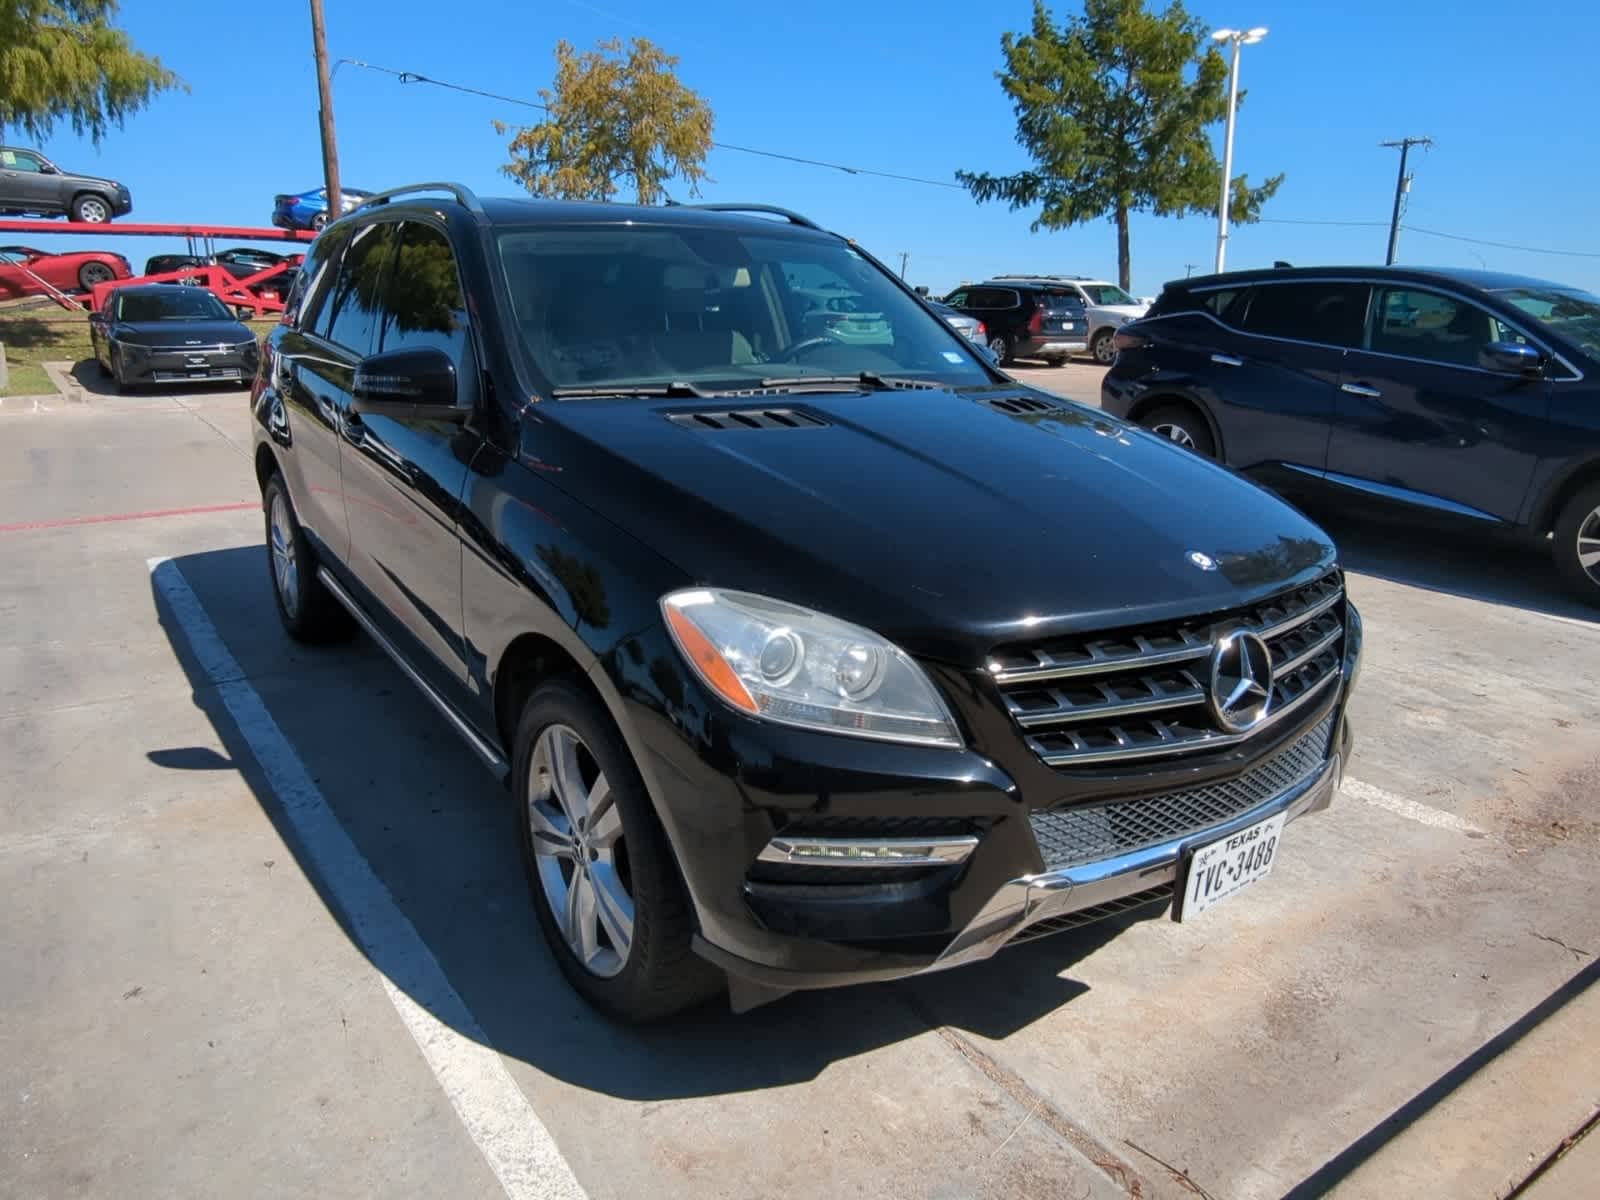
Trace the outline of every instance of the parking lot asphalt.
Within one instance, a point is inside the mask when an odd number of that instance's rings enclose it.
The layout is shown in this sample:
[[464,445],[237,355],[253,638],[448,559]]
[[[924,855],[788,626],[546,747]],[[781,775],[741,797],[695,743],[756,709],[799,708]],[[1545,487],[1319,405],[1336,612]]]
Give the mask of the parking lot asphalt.
[[[1197,922],[1131,921],[1043,939],[971,968],[894,985],[797,995],[736,1019],[715,1005],[662,1028],[626,1031],[600,1021],[569,992],[537,936],[503,794],[369,641],[309,651],[282,634],[271,604],[241,395],[108,397],[0,412],[0,897],[0,1195],[355,1195],[1254,1197],[1506,1195],[1600,1108],[1600,807],[1600,619],[1566,599],[1544,559],[1328,517],[1368,624],[1354,758],[1333,808],[1290,827],[1275,873]],[[1018,368],[1018,377],[1092,402],[1097,368]]]

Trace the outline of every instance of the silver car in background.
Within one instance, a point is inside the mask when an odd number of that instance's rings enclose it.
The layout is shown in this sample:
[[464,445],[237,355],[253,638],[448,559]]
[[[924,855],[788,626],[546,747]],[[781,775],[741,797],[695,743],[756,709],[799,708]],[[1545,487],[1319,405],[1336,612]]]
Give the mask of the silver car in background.
[[929,306],[952,327],[968,339],[979,344],[985,344],[987,340],[987,329],[981,320],[963,313],[937,300],[927,299]]

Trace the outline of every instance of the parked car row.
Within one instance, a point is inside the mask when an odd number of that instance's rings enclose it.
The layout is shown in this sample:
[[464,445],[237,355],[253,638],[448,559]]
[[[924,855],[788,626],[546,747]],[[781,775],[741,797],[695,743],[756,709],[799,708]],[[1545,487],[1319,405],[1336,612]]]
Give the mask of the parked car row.
[[1484,271],[1393,268],[1298,268],[1233,273],[1170,282],[1147,316],[1116,333],[1119,355],[1103,381],[1103,406],[1193,451],[1263,480],[1286,494],[1333,494],[1345,507],[1359,502],[1488,533],[1502,532],[1549,541],[1561,572],[1587,600],[1600,605],[1600,297],[1540,279]]
[[1121,326],[1144,315],[1149,306],[1113,283],[1075,275],[1012,274],[995,276],[979,284],[964,284],[945,297],[942,303],[986,325],[986,342],[1001,363],[1008,364],[1020,358],[1035,358],[1059,365],[1072,355],[1087,351],[1096,361],[1108,366],[1115,357],[1114,334]]

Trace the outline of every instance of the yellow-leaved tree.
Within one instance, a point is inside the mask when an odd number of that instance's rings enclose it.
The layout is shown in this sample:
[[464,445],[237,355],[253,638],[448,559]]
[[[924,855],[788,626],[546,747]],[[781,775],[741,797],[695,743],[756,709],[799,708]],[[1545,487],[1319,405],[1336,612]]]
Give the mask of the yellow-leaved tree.
[[[705,177],[704,160],[712,144],[713,116],[706,101],[676,78],[677,59],[641,37],[626,45],[614,37],[579,55],[565,40],[556,45],[557,70],[553,88],[539,92],[549,112],[545,121],[518,130],[508,146],[512,159],[502,170],[537,196],[570,199],[609,200],[628,186],[642,205],[663,200],[666,181],[681,177],[691,195],[698,194],[698,182]],[[503,134],[511,127],[497,121],[496,128]]]

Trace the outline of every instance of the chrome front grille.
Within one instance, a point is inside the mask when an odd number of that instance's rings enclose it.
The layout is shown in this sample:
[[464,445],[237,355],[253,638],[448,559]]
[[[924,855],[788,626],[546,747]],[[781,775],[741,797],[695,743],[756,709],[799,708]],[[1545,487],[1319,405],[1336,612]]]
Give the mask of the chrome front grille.
[[1233,779],[1203,787],[1134,800],[1032,813],[1030,822],[1044,862],[1051,869],[1116,857],[1145,847],[1188,836],[1227,821],[1309,779],[1323,766],[1329,752],[1335,717],[1331,715],[1269,757]]
[[[1142,758],[1211,750],[1240,742],[1284,720],[1327,692],[1339,675],[1343,659],[1344,597],[1340,575],[1337,571],[1255,606],[1159,626],[1071,638],[1023,648],[1002,648],[990,656],[989,669],[1006,706],[1031,749],[1052,766],[1113,763]],[[1243,732],[1227,729],[1214,713],[1209,694],[1210,659],[1219,636],[1241,629],[1253,633],[1265,643],[1272,662],[1273,686],[1262,720]]]

